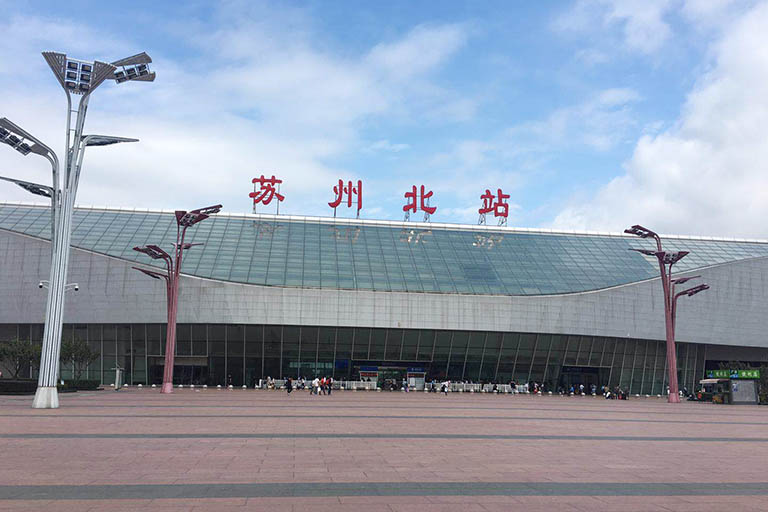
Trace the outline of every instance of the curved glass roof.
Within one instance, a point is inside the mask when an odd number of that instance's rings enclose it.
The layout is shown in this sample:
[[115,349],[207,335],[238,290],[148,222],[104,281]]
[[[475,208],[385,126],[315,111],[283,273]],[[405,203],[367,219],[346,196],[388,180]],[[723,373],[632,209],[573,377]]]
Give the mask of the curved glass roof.
[[[658,271],[656,260],[628,250],[633,247],[656,248],[652,241],[634,237],[608,234],[571,234],[495,227],[275,216],[219,214],[188,229],[186,241],[205,244],[185,252],[182,273],[205,278],[268,286],[362,290],[511,295],[563,294],[600,289],[657,277]],[[159,264],[131,248],[155,243],[170,251],[176,235],[176,223],[172,212],[89,208],[78,208],[74,211],[72,246],[148,265]],[[691,253],[674,267],[679,272],[721,263],[768,255],[768,242],[664,237],[665,250],[687,250]],[[34,205],[0,203],[0,228],[45,239],[50,237],[50,209]]]

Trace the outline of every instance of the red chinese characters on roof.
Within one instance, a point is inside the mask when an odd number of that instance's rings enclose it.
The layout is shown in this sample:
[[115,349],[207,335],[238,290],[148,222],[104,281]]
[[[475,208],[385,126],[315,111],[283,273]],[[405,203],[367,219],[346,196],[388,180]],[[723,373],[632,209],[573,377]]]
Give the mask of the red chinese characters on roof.
[[509,204],[505,200],[510,198],[510,194],[504,194],[501,189],[497,189],[497,194],[495,197],[488,188],[480,198],[483,202],[482,207],[477,211],[482,215],[493,212],[494,217],[502,217],[507,218],[509,211]]
[[[356,198],[356,205],[358,213],[362,208],[362,181],[359,179],[355,185],[352,181],[349,181],[345,184],[343,180],[339,178],[338,185],[333,185],[333,191],[336,196],[335,200],[328,203],[331,208],[335,209],[345,201],[347,207],[351,208],[353,205],[353,197]],[[346,195],[346,202],[344,199]]]
[[[433,195],[433,191],[425,192],[425,186],[421,184],[419,192],[417,192],[417,188],[414,184],[411,191],[404,194],[404,197],[410,201],[403,206],[403,211],[407,213],[413,212],[414,214],[417,210],[421,210],[430,215],[436,212],[437,207],[433,206],[429,206],[429,198]],[[418,201],[418,208],[417,205],[417,199]]]
[[[259,178],[255,178],[251,181],[254,185],[254,191],[249,194],[249,197],[253,198],[254,208],[256,204],[261,203],[268,206],[275,197],[280,202],[284,201],[285,197],[279,193],[279,185],[283,180],[277,179],[273,174],[270,178],[266,178],[263,174]],[[257,183],[259,186],[258,190],[256,187]]]

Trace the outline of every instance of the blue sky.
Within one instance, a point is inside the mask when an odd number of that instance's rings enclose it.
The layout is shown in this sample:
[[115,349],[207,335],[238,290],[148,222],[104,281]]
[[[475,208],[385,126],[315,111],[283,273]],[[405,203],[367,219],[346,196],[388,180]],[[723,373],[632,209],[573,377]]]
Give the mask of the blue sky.
[[[284,179],[282,213],[328,216],[333,186],[339,178],[364,180],[364,218],[402,219],[403,193],[415,184],[434,190],[435,222],[475,223],[483,190],[501,188],[512,197],[510,225],[618,231],[628,224],[645,223],[665,232],[758,237],[768,236],[768,229],[756,219],[768,211],[763,190],[768,156],[760,129],[768,119],[768,96],[765,89],[768,7],[765,2],[725,0],[580,0],[569,2],[450,1],[328,2],[73,2],[1,2],[0,31],[9,34],[0,50],[0,79],[5,91],[0,112],[58,148],[63,147],[64,98],[38,52],[55,49],[79,58],[112,60],[144,50],[154,57],[155,84],[106,84],[93,94],[87,124],[88,130],[140,138],[140,144],[94,150],[86,158],[78,203],[153,208],[188,208],[221,201],[228,212],[250,211],[250,179],[263,173]],[[1,151],[0,174],[46,181],[44,162]],[[10,185],[0,185],[0,200],[30,200]]]

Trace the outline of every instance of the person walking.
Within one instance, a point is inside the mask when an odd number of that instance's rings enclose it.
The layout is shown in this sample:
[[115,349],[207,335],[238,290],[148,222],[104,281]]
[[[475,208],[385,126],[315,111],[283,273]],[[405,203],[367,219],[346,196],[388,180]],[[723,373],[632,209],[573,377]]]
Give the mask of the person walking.
[[328,395],[330,396],[332,392],[333,379],[332,377],[328,377],[327,382]]
[[318,389],[320,385],[320,381],[318,377],[315,377],[312,382],[310,394],[318,395]]
[[289,377],[288,376],[285,383],[285,387],[287,391],[287,394],[290,395],[293,389],[293,383],[291,378]]

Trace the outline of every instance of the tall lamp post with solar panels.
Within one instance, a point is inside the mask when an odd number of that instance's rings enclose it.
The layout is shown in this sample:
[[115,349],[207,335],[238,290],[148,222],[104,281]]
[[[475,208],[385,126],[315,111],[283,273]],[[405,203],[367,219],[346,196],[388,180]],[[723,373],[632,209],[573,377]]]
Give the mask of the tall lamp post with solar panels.
[[176,340],[176,324],[178,305],[178,297],[179,279],[184,251],[202,243],[185,243],[186,229],[206,219],[212,215],[220,212],[222,205],[219,204],[190,211],[175,210],[175,217],[177,224],[177,236],[172,257],[158,245],[149,245],[142,247],[134,247],[133,250],[140,252],[155,260],[164,260],[166,273],[137,267],[132,267],[152,278],[165,280],[166,286],[167,318],[166,343],[163,378],[161,393],[173,393],[173,375]]
[[710,288],[707,284],[701,284],[679,292],[675,291],[676,286],[701,276],[672,278],[672,266],[690,253],[686,251],[663,251],[660,235],[640,225],[635,225],[625,230],[625,233],[635,235],[641,238],[653,238],[657,246],[656,250],[633,248],[631,250],[656,258],[658,262],[664,298],[666,342],[666,355],[668,374],[669,391],[668,398],[669,403],[680,403],[675,340],[677,299],[682,296],[692,296]]
[[[43,56],[66,93],[67,101],[67,119],[66,142],[63,175],[60,176],[60,160],[52,150],[33,136],[5,118],[0,119],[0,140],[24,155],[32,153],[42,156],[50,162],[52,169],[52,186],[48,186],[0,176],[34,194],[51,199],[51,235],[52,255],[38,387],[33,403],[33,408],[57,408],[59,403],[56,385],[58,377],[63,315],[64,296],[69,259],[72,215],[86,147],[138,141],[135,139],[98,135],[82,135],[90,94],[106,80],[113,80],[119,84],[128,81],[154,81],[155,73],[150,71],[148,65],[153,61],[145,52],[110,63],[72,59],[63,53],[43,52]],[[72,95],[81,96],[74,111]]]

